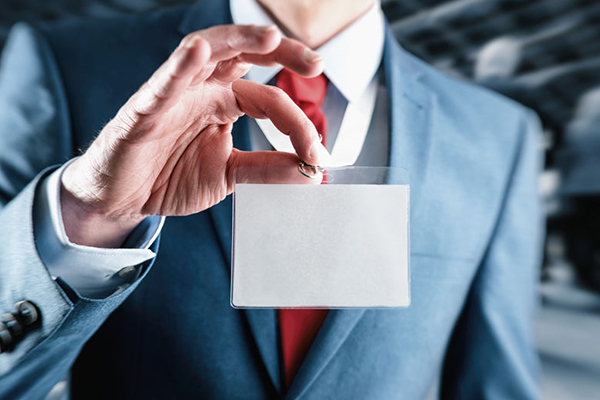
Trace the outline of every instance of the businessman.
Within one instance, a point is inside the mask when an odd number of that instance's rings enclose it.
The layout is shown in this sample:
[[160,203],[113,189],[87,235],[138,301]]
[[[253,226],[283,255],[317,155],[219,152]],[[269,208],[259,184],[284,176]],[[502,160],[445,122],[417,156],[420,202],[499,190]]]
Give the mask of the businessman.
[[[403,50],[393,37],[375,0],[206,1],[145,15],[63,23],[39,27],[20,24],[13,28],[4,52],[0,73],[0,255],[0,311],[7,313],[0,328],[0,399],[43,399],[57,382],[68,379],[72,398],[359,399],[425,399],[439,382],[440,399],[537,399],[537,360],[530,341],[542,229],[536,187],[539,127],[532,112],[496,94],[444,76]],[[303,182],[297,163],[326,163],[334,145],[355,149],[350,164],[402,167],[411,175],[411,307],[401,310],[234,310],[229,305],[232,173],[238,166],[256,166],[260,178],[269,183],[283,178],[270,167],[284,167],[289,173],[283,179]],[[289,135],[295,153],[280,151],[276,136]],[[346,118],[353,118],[352,135],[343,132]],[[253,119],[270,119],[272,126]]]

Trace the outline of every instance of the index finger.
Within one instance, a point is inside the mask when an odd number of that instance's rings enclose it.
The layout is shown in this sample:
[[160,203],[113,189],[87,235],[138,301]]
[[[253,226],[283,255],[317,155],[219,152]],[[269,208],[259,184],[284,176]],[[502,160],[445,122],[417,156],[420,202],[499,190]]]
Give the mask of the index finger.
[[320,55],[304,44],[294,39],[284,38],[278,28],[274,25],[265,26],[243,25],[223,25],[213,27],[190,34],[182,41],[182,45],[196,37],[200,37],[207,41],[210,46],[211,54],[211,62],[219,62],[233,59],[239,56],[244,61],[261,65],[272,65],[276,63],[281,64],[303,75],[308,75],[312,76],[320,73],[318,65],[322,59]]
[[281,65],[303,76],[312,77],[319,75],[323,70],[323,58],[316,52],[297,40],[287,38],[283,38],[275,50],[267,54],[258,54],[244,53],[239,56],[239,60],[249,63],[262,66],[272,66]]
[[274,25],[265,26],[243,25],[234,25],[230,24],[211,27],[203,30],[194,32],[186,36],[182,41],[182,45],[196,37],[200,37],[207,41],[211,48],[211,61],[216,62],[232,59],[243,53],[260,54],[267,54],[275,50],[280,43],[282,38],[281,31]]

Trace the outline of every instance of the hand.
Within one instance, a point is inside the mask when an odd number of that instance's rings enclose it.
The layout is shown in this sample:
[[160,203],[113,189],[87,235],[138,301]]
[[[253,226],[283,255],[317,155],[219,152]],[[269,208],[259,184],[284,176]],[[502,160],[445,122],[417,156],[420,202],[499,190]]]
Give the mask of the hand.
[[[149,215],[186,215],[202,211],[222,201],[233,189],[233,170],[240,166],[256,166],[256,176],[246,176],[241,179],[260,179],[266,182],[283,179],[306,180],[296,171],[299,159],[315,165],[324,150],[312,123],[284,92],[275,87],[262,85],[241,79],[253,64],[264,65],[280,64],[304,76],[314,76],[322,72],[323,63],[320,56],[299,42],[284,38],[274,26],[262,27],[229,25],[210,28],[187,35],[169,58],[136,93],[125,103],[84,154],[66,169],[62,177],[61,206],[66,233],[72,242],[97,247],[118,247],[136,225]],[[243,152],[233,148],[231,133],[232,125],[243,113],[255,118],[269,118],[281,132],[289,135],[298,155],[275,152]],[[274,166],[289,167],[290,175],[282,178],[280,169],[268,168]]]

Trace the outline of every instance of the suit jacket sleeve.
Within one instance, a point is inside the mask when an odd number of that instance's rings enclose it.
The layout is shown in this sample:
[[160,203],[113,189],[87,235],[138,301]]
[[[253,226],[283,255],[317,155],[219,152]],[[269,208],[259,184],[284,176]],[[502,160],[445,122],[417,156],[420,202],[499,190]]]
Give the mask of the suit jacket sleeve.
[[543,228],[542,210],[537,188],[537,179],[540,168],[540,126],[538,118],[532,113],[524,117],[512,168],[512,177],[508,184],[502,210],[483,262],[475,278],[461,316],[455,328],[447,353],[443,372],[440,399],[538,399],[538,360],[534,350],[532,326],[537,306],[537,286],[541,261]]
[[[12,30],[3,55],[0,73],[0,207],[0,313],[11,312],[15,303],[21,300],[28,300],[36,304],[41,312],[41,326],[23,337],[12,351],[0,354],[0,399],[43,398],[57,381],[64,379],[82,347],[115,308],[119,306],[137,285],[138,280],[121,292],[103,300],[84,299],[61,279],[53,280],[39,256],[33,229],[36,212],[34,199],[42,181],[52,170],[49,166],[63,163],[72,156],[71,136],[68,109],[60,77],[48,45],[31,27],[19,23]],[[142,277],[148,271],[150,262],[142,267]],[[155,252],[158,241],[153,246]]]

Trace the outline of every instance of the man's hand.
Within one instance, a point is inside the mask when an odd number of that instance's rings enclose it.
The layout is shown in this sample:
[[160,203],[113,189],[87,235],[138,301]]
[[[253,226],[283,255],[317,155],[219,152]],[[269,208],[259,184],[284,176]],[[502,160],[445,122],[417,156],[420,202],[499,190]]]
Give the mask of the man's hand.
[[[240,166],[255,166],[258,175],[244,178],[270,182],[282,179],[281,169],[268,168],[275,166],[289,167],[291,174],[287,178],[297,181],[304,179],[297,171],[299,158],[310,164],[316,164],[323,149],[313,124],[284,92],[277,88],[242,80],[252,64],[263,65],[280,64],[304,76],[314,76],[322,72],[323,62],[318,55],[299,42],[283,38],[275,27],[234,26],[230,25],[210,28],[187,35],[169,58],[122,107],[84,154],[67,168],[62,177],[61,199],[63,219],[68,237],[74,243],[99,247],[118,247],[137,224],[148,215],[186,215],[202,211],[222,201],[233,189],[233,170]],[[231,133],[232,125],[243,113],[255,118],[270,118],[280,131],[289,135],[298,155],[278,152],[243,152],[233,148]]]

